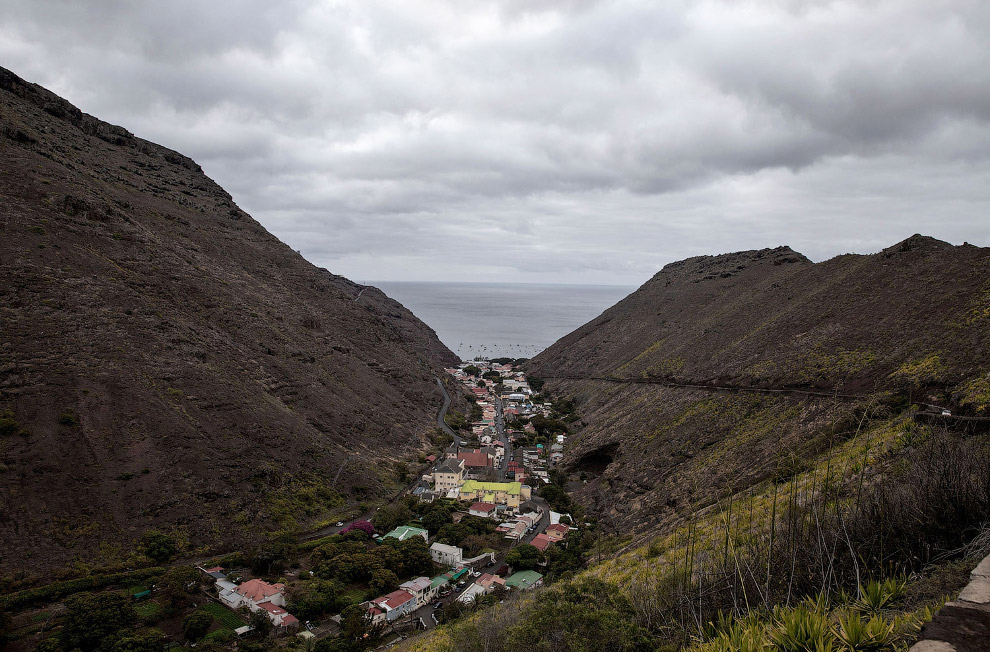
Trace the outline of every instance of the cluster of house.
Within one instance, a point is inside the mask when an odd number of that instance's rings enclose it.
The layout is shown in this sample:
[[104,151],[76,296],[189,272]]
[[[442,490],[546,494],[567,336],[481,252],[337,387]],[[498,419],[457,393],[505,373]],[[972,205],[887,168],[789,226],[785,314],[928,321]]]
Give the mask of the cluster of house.
[[[471,575],[472,569],[495,563],[495,552],[489,552],[470,558],[464,558],[462,548],[436,542],[430,546],[431,559],[439,565],[449,567],[448,571],[433,578],[418,577],[403,583],[394,591],[363,603],[373,624],[387,624],[428,604],[434,600],[462,587]],[[542,584],[542,575],[533,571],[521,571],[507,577],[497,574],[475,572],[476,581],[465,587],[456,600],[470,602],[501,587],[507,589],[530,589]],[[410,537],[421,536],[428,540],[427,530],[408,525],[399,527],[384,536],[403,540]]]
[[489,473],[501,464],[501,458],[485,450],[462,450],[454,443],[436,464],[433,470],[414,485],[412,494],[429,503],[437,497],[444,497],[460,500],[486,503],[494,505],[493,509],[485,512],[484,516],[499,516],[506,512],[514,512],[524,502],[531,498],[531,488],[519,481],[497,482],[477,478],[480,470],[486,473],[482,477],[492,477]]
[[[549,469],[562,461],[564,456],[563,450],[566,436],[558,433],[553,443],[548,446],[542,444],[514,449],[513,458],[507,464],[506,476],[510,478],[530,478],[530,485],[538,480],[544,483],[549,483]],[[514,441],[518,437],[518,433],[509,432],[510,441]]]
[[251,579],[239,584],[228,579],[221,566],[207,569],[200,568],[199,570],[214,579],[218,600],[230,609],[236,610],[244,606],[253,613],[264,612],[275,628],[282,630],[290,630],[299,627],[298,619],[286,611],[286,587],[280,583],[272,584],[259,579]]

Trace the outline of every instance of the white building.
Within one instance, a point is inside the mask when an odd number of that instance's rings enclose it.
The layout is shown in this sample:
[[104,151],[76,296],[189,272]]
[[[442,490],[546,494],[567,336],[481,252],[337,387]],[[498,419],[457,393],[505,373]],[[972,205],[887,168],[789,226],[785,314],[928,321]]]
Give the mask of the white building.
[[430,553],[433,560],[437,563],[441,565],[453,567],[460,565],[463,560],[463,551],[461,548],[440,543],[435,543],[430,546]]

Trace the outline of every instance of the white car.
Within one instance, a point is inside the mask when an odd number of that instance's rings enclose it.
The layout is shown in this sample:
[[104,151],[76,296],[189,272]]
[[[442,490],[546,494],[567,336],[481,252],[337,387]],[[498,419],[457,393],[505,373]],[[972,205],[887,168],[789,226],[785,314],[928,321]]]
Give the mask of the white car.
[[337,522],[336,525],[336,527],[341,527],[345,524],[342,522]]

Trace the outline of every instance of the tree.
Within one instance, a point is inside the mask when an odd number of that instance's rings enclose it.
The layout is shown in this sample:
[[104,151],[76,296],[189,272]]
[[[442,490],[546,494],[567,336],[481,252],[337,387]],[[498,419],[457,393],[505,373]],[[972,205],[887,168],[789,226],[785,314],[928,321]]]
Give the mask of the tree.
[[412,515],[410,511],[406,505],[402,503],[394,503],[379,509],[372,518],[372,522],[379,531],[386,533],[411,519]]
[[343,591],[343,586],[337,581],[331,580],[314,579],[307,583],[305,591],[296,597],[287,610],[301,620],[310,620],[318,618],[328,613],[336,612],[340,605],[340,596]]
[[169,607],[174,608],[184,601],[189,593],[193,592],[200,583],[200,574],[195,568],[188,566],[177,566],[166,571],[156,583],[156,588],[161,589],[161,594]]
[[554,511],[561,512],[565,512],[569,510],[571,506],[571,501],[569,496],[566,491],[557,485],[551,484],[542,487],[539,491],[539,495],[546,500]]
[[71,596],[65,600],[66,612],[60,637],[63,648],[67,650],[78,648],[84,652],[92,651],[114,638],[123,631],[131,627],[136,619],[136,615],[128,600],[118,593],[81,593]]
[[357,640],[361,638],[370,631],[371,627],[370,619],[366,611],[359,605],[351,605],[341,613],[342,618],[341,625],[342,634],[347,638],[353,640]]
[[475,365],[467,365],[463,370],[467,375],[475,377],[479,375],[481,370]]
[[536,567],[542,559],[542,554],[538,548],[529,544],[521,544],[510,551],[506,556],[505,561],[516,570],[530,570]]
[[164,563],[172,559],[179,550],[174,539],[170,536],[162,532],[155,530],[148,530],[143,537],[143,550],[144,554],[157,563]]
[[318,641],[315,646],[313,652],[359,652],[364,649],[363,646],[349,639],[341,637],[336,637],[332,638],[325,638]]
[[433,561],[426,541],[419,537],[413,537],[400,543],[398,548],[401,555],[400,567],[396,572],[402,576],[409,576],[432,575],[434,571]]
[[256,549],[251,559],[252,570],[257,574],[262,575],[280,571],[297,552],[297,547],[294,542],[284,541],[277,541],[265,544]]
[[162,652],[165,648],[165,635],[159,630],[154,629],[143,632],[126,635],[117,640],[111,649],[110,647],[110,652]]
[[184,619],[182,625],[184,638],[189,641],[193,642],[198,641],[204,637],[212,624],[213,618],[208,614],[202,611],[198,611],[191,614]]
[[501,374],[495,371],[489,371],[482,374],[481,378],[492,381],[493,383],[497,383],[501,382],[502,378]]
[[369,583],[369,590],[376,595],[383,595],[395,590],[399,584],[398,577],[395,572],[382,568],[374,570],[371,574],[371,579]]
[[432,508],[421,518],[423,526],[434,536],[445,524],[452,523],[452,518],[449,511],[445,509]]
[[264,611],[259,611],[251,614],[249,620],[249,624],[257,633],[263,637],[267,635],[272,630],[273,626],[266,612]]

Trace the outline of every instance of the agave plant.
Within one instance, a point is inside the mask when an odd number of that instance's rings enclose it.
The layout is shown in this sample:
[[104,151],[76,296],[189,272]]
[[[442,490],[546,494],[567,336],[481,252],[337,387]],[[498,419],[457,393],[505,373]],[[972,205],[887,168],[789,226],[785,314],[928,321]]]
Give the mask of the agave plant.
[[888,578],[882,581],[870,580],[864,585],[860,586],[858,599],[853,602],[853,607],[858,611],[869,614],[878,614],[883,610],[889,608],[903,597],[906,590],[907,580],[903,578]]
[[895,623],[887,621],[882,616],[873,616],[865,620],[860,614],[852,611],[847,611],[838,614],[836,626],[833,631],[841,649],[851,652],[879,652],[892,649],[897,637],[895,633]]
[[834,648],[835,638],[829,626],[826,614],[813,602],[803,602],[793,609],[776,611],[774,618],[775,622],[770,634],[771,648],[782,652],[832,652]]
[[698,648],[699,652],[767,652],[772,649],[767,639],[763,624],[756,618],[748,616],[742,619],[730,622],[720,617],[719,623],[709,623],[708,630],[712,635],[706,642]]

